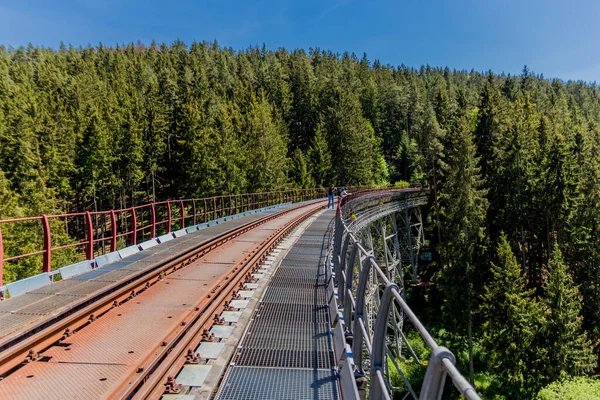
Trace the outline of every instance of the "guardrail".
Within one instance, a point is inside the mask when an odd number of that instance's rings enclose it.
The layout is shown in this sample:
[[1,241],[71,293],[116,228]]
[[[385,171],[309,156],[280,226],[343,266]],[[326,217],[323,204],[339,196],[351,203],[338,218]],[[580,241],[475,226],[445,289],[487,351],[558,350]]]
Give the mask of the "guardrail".
[[[155,202],[123,209],[103,211],[91,211],[0,220],[0,287],[3,283],[4,264],[40,255],[42,272],[50,272],[52,268],[52,255],[57,251],[74,248],[85,255],[85,259],[92,260],[97,255],[117,250],[177,229],[183,229],[186,225],[186,221],[193,225],[248,211],[283,203],[302,201],[325,197],[326,189],[318,188],[229,195],[194,199],[172,200]],[[16,224],[23,224],[22,228],[28,231],[34,239],[28,245],[38,245],[38,250],[20,253],[21,246],[6,246],[2,232],[3,227],[6,232]],[[5,251],[8,247],[13,254],[6,256]]]
[[[454,385],[465,398],[472,400],[481,400],[473,387],[458,370],[455,365],[456,360],[452,352],[443,346],[439,346],[402,297],[401,289],[395,283],[391,282],[376,261],[371,252],[364,248],[357,237],[348,227],[343,219],[365,203],[377,204],[377,198],[392,196],[399,192],[387,191],[373,196],[363,193],[346,197],[338,205],[335,222],[333,253],[334,270],[338,288],[338,297],[344,310],[344,321],[348,322],[348,334],[352,336],[352,351],[355,364],[361,373],[363,366],[363,351],[365,347],[370,357],[370,385],[369,400],[392,399],[384,375],[387,368],[387,355],[389,351],[386,344],[389,316],[394,304],[401,308],[423,340],[432,351],[419,397],[415,392],[396,362],[392,363],[404,381],[411,395],[416,399],[440,399],[443,393],[446,376],[450,376]],[[368,284],[371,273],[376,274],[378,279],[385,287],[382,293],[372,338],[367,334],[365,308]],[[353,278],[354,266],[362,261],[357,287]],[[359,196],[364,196],[361,202]]]
[[[0,288],[3,284],[4,263],[20,261],[37,256],[42,258],[32,264],[41,270],[34,273],[50,273],[53,269],[53,255],[58,251],[72,249],[77,253],[77,260],[69,259],[69,263],[83,260],[92,260],[97,256],[118,250],[178,229],[185,229],[187,221],[194,225],[237,214],[283,203],[304,201],[326,197],[326,188],[314,188],[215,196],[204,198],[160,201],[122,209],[102,211],[90,211],[0,220]],[[28,231],[32,239],[24,243],[7,243],[2,231],[9,232],[17,224],[22,224],[21,229]],[[349,191],[360,191],[371,187],[349,187]],[[33,246],[38,248],[32,251],[22,251]],[[23,275],[19,279],[28,277]]]

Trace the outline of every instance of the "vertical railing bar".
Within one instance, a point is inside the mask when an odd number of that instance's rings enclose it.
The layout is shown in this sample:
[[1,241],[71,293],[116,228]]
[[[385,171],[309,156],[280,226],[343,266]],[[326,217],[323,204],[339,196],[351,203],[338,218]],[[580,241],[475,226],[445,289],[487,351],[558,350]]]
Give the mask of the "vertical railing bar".
[[196,199],[192,199],[192,209],[193,217],[192,222],[194,226],[197,225],[197,217],[196,212],[197,214],[196,205]]
[[137,243],[137,223],[136,210],[133,206],[131,209],[131,224],[132,228],[131,245],[136,245]]
[[184,204],[183,200],[180,200],[181,219],[181,224],[180,229],[184,229],[185,227],[185,213]]
[[91,215],[92,214],[88,211],[85,212],[86,224],[86,234],[87,238],[86,257],[89,261],[94,259],[94,233]]
[[116,251],[117,247],[117,227],[116,214],[114,210],[110,210],[111,226],[111,232],[110,251],[112,252]]
[[[3,284],[3,269],[4,263],[3,258],[4,260],[4,254],[3,237],[1,227],[0,228],[0,286],[4,285]],[[1,291],[0,294],[0,299],[3,299],[3,295]]]
[[170,233],[172,229],[172,225],[171,227],[172,222],[171,205],[171,201],[168,201],[166,202],[167,206],[167,233]]
[[151,215],[151,239],[154,238],[156,238],[156,214],[155,203],[151,203],[150,213]]

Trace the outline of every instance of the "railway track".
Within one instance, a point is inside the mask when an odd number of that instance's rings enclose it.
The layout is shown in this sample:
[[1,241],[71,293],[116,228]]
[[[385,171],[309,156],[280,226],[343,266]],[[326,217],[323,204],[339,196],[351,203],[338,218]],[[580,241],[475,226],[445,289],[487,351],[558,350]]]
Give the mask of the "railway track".
[[[20,384],[27,385],[27,379],[36,378],[39,385],[54,378],[44,373],[43,364],[55,359],[54,368],[68,369],[72,366],[86,376],[85,368],[93,369],[89,376],[98,376],[100,370],[118,369],[120,382],[112,381],[106,384],[95,384],[106,398],[160,398],[165,392],[177,393],[178,389],[172,378],[184,364],[198,362],[193,351],[203,339],[208,339],[208,329],[214,324],[222,323],[218,315],[229,308],[229,303],[272,249],[301,222],[323,207],[322,202],[312,202],[284,210],[229,230],[186,250],[171,256],[154,266],[104,288],[76,304],[60,309],[53,315],[39,321],[35,325],[4,338],[0,343],[0,375],[6,378],[0,382],[0,394],[4,385],[9,399],[11,391]],[[103,325],[119,331],[120,316],[128,317],[122,319],[125,334],[135,323],[135,310],[147,320],[136,322],[152,324],[162,314],[174,314],[174,319],[169,315],[168,327],[156,324],[156,336],[138,344],[144,348],[128,351],[142,353],[144,357],[136,359],[134,366],[127,362],[113,364],[91,360],[61,361],[61,355],[71,349],[69,342],[78,337],[100,347],[100,352],[111,353],[110,346],[103,342],[100,335],[106,333]],[[254,229],[261,227],[270,234],[253,235],[260,240],[256,246],[252,240],[247,240],[244,256],[231,265],[219,268],[218,262],[202,264],[203,260],[220,251],[221,257],[233,248],[226,245],[243,235],[252,236]],[[196,298],[195,304],[183,303],[183,308],[170,304],[188,297],[176,290],[167,289],[171,282],[176,287],[190,287],[202,294]],[[190,279],[192,269],[201,271],[206,275],[214,274],[212,278]],[[95,398],[95,393],[81,393],[81,398]],[[39,397],[52,398],[52,393],[39,393]],[[169,304],[169,310],[164,310],[164,304]],[[152,297],[157,297],[156,303],[151,302]],[[274,226],[268,230],[264,226]],[[104,320],[107,324],[98,324]],[[31,398],[31,391],[26,396]]]

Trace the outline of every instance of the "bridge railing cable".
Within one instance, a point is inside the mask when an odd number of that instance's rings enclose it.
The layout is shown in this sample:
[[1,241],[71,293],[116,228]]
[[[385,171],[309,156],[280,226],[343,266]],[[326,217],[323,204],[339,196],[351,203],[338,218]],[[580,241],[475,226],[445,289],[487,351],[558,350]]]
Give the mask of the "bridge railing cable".
[[[480,398],[473,387],[456,368],[456,359],[452,352],[445,347],[439,345],[407,304],[403,296],[402,290],[396,283],[392,282],[378,264],[372,252],[364,248],[355,232],[349,229],[345,219],[352,215],[357,209],[364,209],[365,204],[376,205],[387,197],[397,196],[400,191],[384,191],[374,192],[364,191],[343,199],[338,205],[335,222],[333,249],[333,260],[335,277],[338,287],[338,298],[343,307],[344,319],[349,325],[347,335],[352,337],[352,353],[358,374],[363,373],[364,355],[368,355],[370,364],[370,374],[369,398],[373,400],[388,399],[392,397],[391,383],[384,378],[390,366],[387,360],[391,353],[387,345],[387,339],[390,313],[394,311],[394,307],[399,307],[431,351],[419,397],[394,359],[390,362],[403,380],[406,390],[416,399],[441,399],[444,389],[446,376],[450,376],[454,385],[461,395],[470,400],[479,400]],[[374,279],[382,289],[374,326],[368,327],[369,321],[366,309],[367,297],[373,293],[368,290]],[[406,190],[402,193],[408,197],[418,195],[420,189]],[[402,334],[402,338],[413,357],[419,361],[407,340]],[[358,280],[355,274],[358,266]]]

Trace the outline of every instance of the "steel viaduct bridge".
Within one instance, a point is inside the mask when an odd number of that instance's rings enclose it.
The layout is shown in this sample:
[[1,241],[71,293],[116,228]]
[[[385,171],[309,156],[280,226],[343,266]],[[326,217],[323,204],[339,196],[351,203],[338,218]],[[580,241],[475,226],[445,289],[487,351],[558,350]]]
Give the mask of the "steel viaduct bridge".
[[[455,357],[449,349],[439,346],[409,306],[404,286],[416,282],[419,253],[425,242],[420,207],[427,203],[427,192],[419,188],[396,190],[372,190],[356,188],[332,210],[327,210],[323,190],[299,190],[160,202],[121,210],[43,216],[0,221],[0,276],[13,265],[35,259],[42,267],[38,274],[0,286],[0,399],[266,399],[427,399],[454,398],[480,399],[476,392],[455,366]],[[25,254],[9,233],[18,225],[38,238],[40,248]],[[424,380],[413,383],[402,367],[411,364],[424,369]],[[408,338],[418,337],[430,351],[427,359],[420,359]],[[86,260],[63,266],[60,261],[79,254]]]

